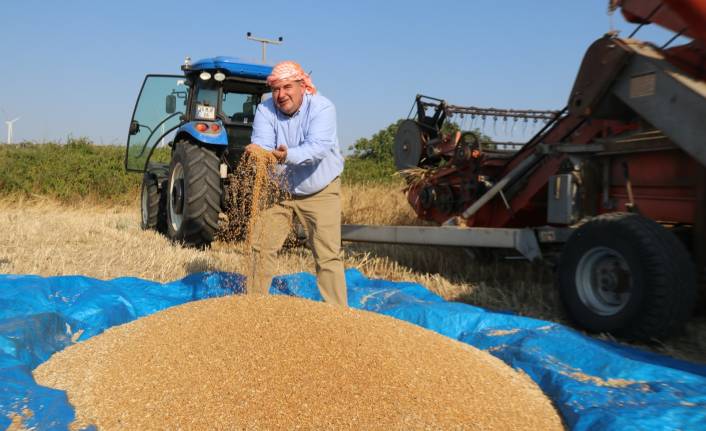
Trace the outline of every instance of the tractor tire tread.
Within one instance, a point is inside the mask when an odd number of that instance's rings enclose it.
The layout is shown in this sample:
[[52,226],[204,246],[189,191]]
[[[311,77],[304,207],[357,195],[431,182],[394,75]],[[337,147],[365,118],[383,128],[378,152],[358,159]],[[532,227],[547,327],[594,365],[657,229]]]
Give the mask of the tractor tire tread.
[[221,197],[220,158],[217,152],[204,146],[185,140],[177,142],[175,149],[183,163],[185,196],[181,231],[175,235],[175,239],[189,246],[202,248],[208,246],[213,240],[218,227],[218,216],[221,210]]
[[[144,217],[143,208],[141,208],[141,228],[144,230],[148,230],[156,228],[158,224],[159,208],[159,203],[160,195],[156,178],[148,172],[145,172],[143,176],[142,187],[141,193],[147,193],[147,218],[145,221]],[[140,204],[143,205],[142,199]]]

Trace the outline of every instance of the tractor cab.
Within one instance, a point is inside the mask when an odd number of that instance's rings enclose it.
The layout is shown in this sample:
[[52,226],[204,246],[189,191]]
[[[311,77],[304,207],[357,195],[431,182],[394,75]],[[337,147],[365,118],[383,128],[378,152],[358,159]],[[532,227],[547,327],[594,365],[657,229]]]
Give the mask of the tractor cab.
[[130,124],[125,165],[128,171],[146,172],[152,154],[155,148],[166,142],[166,138],[172,134],[174,142],[187,136],[206,145],[220,146],[232,167],[242,155],[243,147],[249,143],[255,111],[264,94],[270,92],[265,81],[271,70],[270,66],[247,63],[231,57],[217,57],[198,60],[192,64],[188,56],[182,68],[184,75],[147,75],[143,83]]
[[197,139],[212,139],[219,144],[227,144],[227,159],[231,167],[235,165],[242,155],[244,147],[249,144],[256,109],[265,94],[270,91],[265,79],[271,72],[271,66],[243,63],[227,56],[196,61],[193,65],[185,64],[182,68],[193,88],[192,97],[187,105],[188,111],[186,119],[196,133],[201,133]]
[[[231,57],[218,57],[203,59],[192,63],[188,57],[182,67],[183,75],[146,75],[130,123],[125,162],[127,171],[144,172],[141,199],[143,229],[155,228],[169,237],[186,245],[201,247],[210,244],[218,227],[218,217],[224,208],[230,177],[250,140],[255,113],[258,105],[269,91],[265,80],[273,68],[265,65],[246,63]],[[151,162],[155,148],[167,145],[171,148],[170,163]]]

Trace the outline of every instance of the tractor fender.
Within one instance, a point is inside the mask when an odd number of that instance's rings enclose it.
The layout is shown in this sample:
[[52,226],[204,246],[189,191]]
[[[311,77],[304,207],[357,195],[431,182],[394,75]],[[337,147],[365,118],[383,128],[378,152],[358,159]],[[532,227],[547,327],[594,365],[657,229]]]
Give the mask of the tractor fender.
[[179,127],[176,134],[175,142],[182,136],[187,135],[195,141],[201,142],[206,144],[228,146],[228,141],[227,132],[220,121],[216,122],[221,126],[219,132],[215,133],[203,133],[196,130],[195,125],[198,123],[202,123],[205,121],[192,121],[186,123]]

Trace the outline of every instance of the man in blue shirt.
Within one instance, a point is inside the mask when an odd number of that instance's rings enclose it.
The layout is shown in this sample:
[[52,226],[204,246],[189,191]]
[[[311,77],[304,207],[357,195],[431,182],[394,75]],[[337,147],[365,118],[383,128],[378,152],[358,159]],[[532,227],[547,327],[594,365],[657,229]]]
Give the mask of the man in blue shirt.
[[272,90],[272,97],[259,105],[254,119],[251,143],[245,151],[252,151],[256,145],[271,152],[282,166],[282,172],[292,197],[279,203],[264,211],[251,233],[252,255],[251,267],[248,272],[248,292],[256,294],[267,294],[276,269],[276,255],[288,235],[293,212],[305,226],[316,265],[317,285],[322,296],[326,302],[347,307],[347,293],[340,249],[341,219],[340,176],[344,163],[338,143],[335,106],[329,100],[318,94],[310,78],[296,62],[286,61],[276,65],[267,81]]

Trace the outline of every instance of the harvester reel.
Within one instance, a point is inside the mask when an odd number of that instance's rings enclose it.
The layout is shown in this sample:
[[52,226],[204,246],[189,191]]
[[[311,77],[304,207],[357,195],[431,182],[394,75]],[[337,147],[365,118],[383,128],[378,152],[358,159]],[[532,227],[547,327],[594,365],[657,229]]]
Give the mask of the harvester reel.
[[395,165],[397,170],[407,169],[417,167],[421,159],[424,152],[424,145],[422,137],[422,132],[421,128],[415,120],[403,120],[399,127],[395,138],[394,153]]

